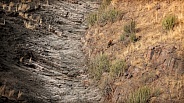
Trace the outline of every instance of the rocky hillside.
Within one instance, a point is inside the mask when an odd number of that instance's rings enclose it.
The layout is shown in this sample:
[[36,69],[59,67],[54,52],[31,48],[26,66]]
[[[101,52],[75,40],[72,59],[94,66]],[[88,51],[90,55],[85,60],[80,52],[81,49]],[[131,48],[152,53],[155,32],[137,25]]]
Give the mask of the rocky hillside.
[[17,2],[20,0],[8,0],[10,1],[3,0],[0,4],[0,103],[70,103],[82,103],[99,102],[101,99],[101,94],[98,88],[89,80],[88,75],[85,73],[86,69],[85,61],[86,62],[85,56],[81,49],[82,46],[81,41],[81,37],[83,37],[88,27],[86,23],[84,22],[87,14],[97,9],[98,3],[93,1],[83,0],[52,0],[47,1],[39,0],[21,0],[21,2]]
[[130,0],[103,0],[103,1],[99,9],[88,16],[87,20],[90,27],[86,34],[85,38],[83,40],[84,47],[83,48],[90,61],[88,64],[90,76],[96,80],[102,91],[104,103],[177,103],[184,103],[184,31],[184,2],[180,0],[150,0],[152,1],[140,0],[136,1]]

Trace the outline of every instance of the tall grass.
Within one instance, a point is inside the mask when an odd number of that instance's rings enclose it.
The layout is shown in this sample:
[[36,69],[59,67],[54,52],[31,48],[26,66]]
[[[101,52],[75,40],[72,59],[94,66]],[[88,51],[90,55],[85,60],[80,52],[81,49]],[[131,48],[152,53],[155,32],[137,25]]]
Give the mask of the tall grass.
[[86,19],[88,23],[88,25],[93,26],[94,24],[103,25],[107,24],[108,22],[113,23],[120,19],[121,17],[121,12],[118,10],[117,9],[108,7],[108,6],[111,2],[113,0],[103,0],[103,1],[97,12],[92,13],[88,15],[87,19]]
[[120,18],[120,11],[119,11],[115,9],[109,9],[102,12],[99,12],[98,15],[98,23],[104,23],[111,22],[112,23],[116,21]]
[[174,27],[176,23],[176,16],[172,15],[168,15],[170,16],[165,17],[162,22],[162,25],[165,30],[172,30]]
[[89,66],[89,72],[92,77],[98,80],[99,80],[104,72],[109,72],[110,62],[108,56],[107,56],[103,54],[102,55],[98,55],[97,57],[90,61]]
[[136,31],[135,27],[136,29],[136,24],[134,20],[133,20],[129,22],[125,25],[124,26],[124,31],[126,35],[130,35],[135,33]]
[[131,20],[131,21],[124,25],[123,29],[124,33],[120,35],[120,41],[124,41],[126,36],[127,38],[128,36],[128,38],[131,42],[135,42],[137,40],[136,35],[136,22],[133,20]]
[[117,61],[113,64],[112,65],[110,69],[110,72],[111,76],[116,77],[122,76],[126,70],[127,68],[126,69],[126,64],[124,60],[119,60]]
[[93,26],[95,23],[96,25],[97,19],[97,13],[92,13],[88,15],[87,20],[88,25]]
[[127,101],[127,103],[148,103],[148,101],[151,97],[151,91],[149,87],[145,86],[138,89],[138,90],[132,93],[129,97]]

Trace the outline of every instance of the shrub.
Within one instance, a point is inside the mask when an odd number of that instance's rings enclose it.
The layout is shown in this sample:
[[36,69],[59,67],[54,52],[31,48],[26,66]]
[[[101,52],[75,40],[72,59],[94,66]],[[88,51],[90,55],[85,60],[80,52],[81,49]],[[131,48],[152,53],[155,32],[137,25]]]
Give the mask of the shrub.
[[126,34],[127,35],[135,33],[136,29],[135,30],[136,24],[134,20],[132,20],[132,21],[125,25],[124,27],[124,31]]
[[98,20],[98,23],[101,23],[106,24],[108,22],[109,22],[113,23],[119,19],[120,19],[121,16],[120,13],[121,15],[120,11],[119,11],[115,9],[108,9],[110,10],[106,10],[98,13],[98,18],[97,16]]
[[149,87],[145,86],[140,88],[139,89],[131,94],[128,99],[127,103],[148,103],[148,101],[151,97],[151,91]]
[[89,67],[89,71],[92,77],[93,77],[98,80],[100,79],[104,71],[105,72],[109,72],[110,63],[109,58],[105,55],[104,54],[97,56],[97,57],[90,61]]
[[125,36],[126,35],[122,34],[120,36],[120,41],[124,41],[125,40]]
[[163,28],[167,30],[169,30],[173,29],[176,23],[176,17],[174,15],[171,15],[167,16],[167,17],[163,19],[162,24]]
[[111,65],[110,72],[113,77],[117,77],[122,76],[124,72],[125,72],[127,68],[126,69],[126,64],[124,60],[118,60],[120,61],[116,61],[112,66]]
[[106,13],[110,14],[108,15],[110,23],[111,22],[112,23],[120,19],[121,16],[120,13],[121,15],[120,11],[116,10],[117,9],[113,9],[111,10],[110,10]]
[[132,42],[136,42],[137,39],[135,33],[131,33],[133,34],[130,34],[130,41]]
[[88,24],[91,26],[92,26],[97,23],[101,25],[104,25],[108,23],[106,22],[110,22],[113,23],[121,18],[121,12],[119,10],[112,8],[108,8],[106,7],[110,4],[111,0],[104,0],[102,4],[101,5],[101,6],[96,13],[92,13],[88,15],[87,20]]
[[92,13],[88,15],[87,20],[88,25],[93,26],[97,21],[97,13]]
[[123,29],[124,31],[124,35],[128,36],[131,42],[136,42],[137,39],[135,33],[136,35],[136,24],[134,20],[130,21],[132,22],[129,22],[125,25]]
[[107,8],[108,4],[109,6],[112,0],[103,0],[101,5],[100,6],[99,10],[105,10],[103,9]]

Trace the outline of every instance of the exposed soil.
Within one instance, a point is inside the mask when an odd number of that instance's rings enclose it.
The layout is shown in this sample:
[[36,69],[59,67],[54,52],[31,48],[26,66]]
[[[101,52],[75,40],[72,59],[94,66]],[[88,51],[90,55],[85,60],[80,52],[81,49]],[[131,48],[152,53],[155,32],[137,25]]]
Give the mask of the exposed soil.
[[[96,9],[98,5],[94,2],[85,0],[80,1],[75,4],[75,2],[70,3],[66,1],[58,0],[56,1],[52,1],[49,6],[45,4],[37,10],[29,11],[28,14],[33,14],[35,17],[40,15],[43,23],[39,24],[26,18],[16,15],[16,13],[9,12],[5,12],[2,8],[0,9],[1,13],[0,17],[2,20],[5,19],[5,25],[0,25],[0,86],[6,85],[6,88],[3,94],[4,95],[8,94],[10,90],[15,90],[15,93],[11,96],[12,100],[17,99],[20,103],[20,101],[32,103],[80,103],[99,102],[101,98],[100,94],[99,89],[94,86],[88,78],[88,74],[85,74],[86,69],[85,62],[85,57],[81,49],[82,45],[81,40],[87,28],[88,28],[85,22],[84,22],[86,14]],[[37,26],[34,29],[26,28],[25,25],[25,21]],[[3,96],[1,102],[12,102],[8,100]],[[23,93],[20,98],[17,98],[18,92],[22,92]]]
[[[127,103],[128,100],[138,100],[130,103],[139,103],[138,96],[132,97],[129,95],[135,93],[140,88],[147,86],[152,90],[154,94],[155,90],[159,90],[160,94],[151,96],[148,101],[143,103],[184,103],[184,36],[184,15],[184,1],[175,0],[149,1],[141,0],[137,1],[129,0],[113,0],[103,11],[113,8],[117,10],[121,11],[122,18],[112,23],[104,20],[103,22],[108,22],[104,25],[100,25],[98,19],[97,19],[95,24],[89,29],[85,36],[84,41],[84,48],[86,52],[91,60],[93,66],[94,63],[94,69],[92,74],[96,74],[96,71],[100,71],[101,73],[100,83],[102,90],[106,96],[107,101],[106,99],[105,103]],[[169,15],[173,15],[177,17],[173,30],[165,30],[163,24],[163,20]],[[104,55],[108,57],[112,66],[107,71],[106,68],[101,69],[96,62],[100,56],[104,56]],[[127,30],[126,26],[132,24],[132,21],[135,21],[135,28],[133,29],[129,28],[130,31],[135,29],[135,38],[132,42],[131,35],[127,35],[126,29]],[[119,67],[119,60],[124,60],[126,65],[125,67]],[[102,14],[100,10],[98,15],[106,16],[106,13]],[[104,59],[99,60],[105,64],[107,64]],[[110,75],[117,73],[116,76]],[[95,77],[100,76],[98,75],[94,75]],[[113,66],[116,66],[115,70]]]

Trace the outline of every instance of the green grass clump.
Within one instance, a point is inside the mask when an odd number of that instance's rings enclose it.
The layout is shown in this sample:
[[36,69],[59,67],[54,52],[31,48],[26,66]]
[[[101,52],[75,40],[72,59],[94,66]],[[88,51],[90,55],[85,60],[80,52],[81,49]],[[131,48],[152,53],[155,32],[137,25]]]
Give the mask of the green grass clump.
[[133,34],[130,34],[130,41],[132,42],[136,42],[136,38],[137,40],[135,33],[131,33]]
[[[124,37],[126,36],[127,37],[128,37],[131,42],[136,42],[137,39],[135,34],[136,34],[136,24],[135,21],[133,20],[130,22],[127,23],[126,25],[124,25],[123,30],[124,30],[124,33],[123,34],[124,34]],[[123,39],[121,39],[122,38],[120,34],[120,40],[123,41]],[[126,39],[124,38],[124,39]]]
[[108,7],[108,6],[111,2],[111,0],[104,0],[98,10],[98,11],[88,15],[87,20],[88,24],[91,26],[95,25],[93,24],[103,25],[103,26],[108,23],[108,22],[113,23],[115,22],[121,18],[121,12],[118,10],[117,9]]
[[92,13],[88,15],[87,19],[88,25],[93,26],[97,21],[97,13]]
[[116,61],[111,67],[110,70],[110,74],[114,77],[118,77],[123,75],[127,68],[126,69],[126,64],[124,60],[120,60]]
[[103,0],[100,6],[99,10],[103,10],[109,6],[107,5],[110,5],[112,0]]
[[105,24],[109,22],[113,23],[118,20],[119,20],[121,15],[119,14],[121,14],[120,11],[119,11],[115,9],[108,9],[110,10],[106,10],[102,12],[99,12],[98,14],[97,21],[98,19],[98,24],[103,23],[101,24]]
[[136,28],[135,30],[136,26],[136,24],[134,20],[130,21],[132,22],[127,23],[124,27],[124,32],[127,34],[125,35],[129,35],[132,34],[136,32]]
[[89,68],[89,72],[91,75],[93,77],[98,80],[99,80],[104,72],[109,72],[110,63],[109,58],[105,55],[104,54],[97,56],[97,57],[90,61]]
[[124,41],[125,40],[125,36],[126,35],[122,34],[120,36],[120,41]]
[[120,11],[119,11],[115,9],[112,9],[107,12],[109,15],[108,14],[109,20],[111,23],[112,23],[120,19],[121,18],[121,14]]
[[148,103],[148,102],[151,97],[151,89],[149,87],[145,86],[140,88],[139,89],[131,94],[128,99],[127,103]]
[[162,25],[165,30],[172,30],[174,27],[176,23],[176,16],[172,15],[168,15],[170,16],[165,17],[162,22]]

